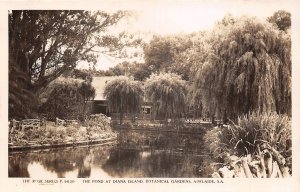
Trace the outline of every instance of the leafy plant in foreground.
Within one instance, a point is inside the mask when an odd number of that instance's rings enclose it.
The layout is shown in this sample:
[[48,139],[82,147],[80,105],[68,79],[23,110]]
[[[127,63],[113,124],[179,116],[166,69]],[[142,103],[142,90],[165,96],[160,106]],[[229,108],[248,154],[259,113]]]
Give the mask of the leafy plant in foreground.
[[233,124],[227,127],[219,128],[215,128],[207,132],[204,138],[207,144],[209,142],[209,148],[215,157],[222,157],[225,153],[234,154],[241,156],[250,154],[253,155],[257,153],[257,146],[264,144],[266,144],[272,147],[282,154],[286,151],[287,145],[291,139],[291,123],[290,119],[287,115],[283,115],[272,112],[261,113],[257,112],[253,112],[238,118],[237,124]]

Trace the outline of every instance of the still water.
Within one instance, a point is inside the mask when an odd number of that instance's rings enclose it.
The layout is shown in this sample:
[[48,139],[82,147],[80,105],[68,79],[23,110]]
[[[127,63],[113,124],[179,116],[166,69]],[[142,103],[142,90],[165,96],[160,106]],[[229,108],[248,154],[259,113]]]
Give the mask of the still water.
[[198,135],[160,134],[156,134],[129,132],[121,132],[118,136],[116,144],[103,146],[94,146],[46,150],[12,153],[9,154],[9,165],[8,169],[9,177],[53,178],[92,178],[133,177],[137,178],[146,177],[159,177],[163,178],[176,177],[208,177],[211,172],[209,156],[205,152],[203,148],[203,143]]

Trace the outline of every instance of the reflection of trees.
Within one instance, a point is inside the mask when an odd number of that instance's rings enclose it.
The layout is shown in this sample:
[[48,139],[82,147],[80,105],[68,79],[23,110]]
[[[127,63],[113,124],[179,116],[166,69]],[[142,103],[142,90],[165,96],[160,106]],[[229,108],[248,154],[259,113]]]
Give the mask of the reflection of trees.
[[93,165],[97,167],[101,167],[106,161],[107,160],[110,153],[109,152],[111,147],[109,146],[102,146],[100,147],[95,147],[91,149],[90,153],[94,154],[93,155]]
[[9,177],[30,177],[27,169],[29,162],[38,162],[48,171],[56,173],[58,178],[64,178],[66,172],[72,171],[78,169],[78,177],[89,177],[91,173],[91,169],[92,163],[101,164],[107,159],[108,149],[109,148],[96,146],[89,148],[81,148],[67,149],[63,150],[61,149],[48,151],[44,151],[28,153],[18,154],[14,154],[9,157]]
[[39,156],[39,161],[44,167],[48,171],[56,173],[58,178],[64,178],[66,172],[72,171],[79,167],[77,166],[83,163],[80,162],[82,162],[84,157],[88,152],[81,150],[73,149],[69,149],[67,150],[55,150],[47,152],[43,152],[38,154],[35,154]]
[[153,155],[149,156],[148,161],[145,165],[146,168],[148,173],[151,173],[150,177],[196,177],[197,175],[197,170],[195,165],[197,165],[199,160],[199,158],[184,153],[180,154],[175,154],[171,152],[160,152],[162,153],[157,153]]
[[90,153],[85,156],[80,157],[80,160],[78,166],[79,167],[78,172],[78,178],[86,178],[90,177],[91,171],[91,167],[92,157],[93,159],[92,153],[91,155]]
[[[97,160],[98,161],[103,154],[103,151],[109,150],[107,148],[94,146],[96,147],[86,148],[77,148],[69,150],[61,151],[62,150],[54,152],[56,153],[49,154],[45,157],[47,157],[46,161],[43,161],[42,165],[43,164],[47,170],[56,172],[58,176],[59,177],[63,177],[66,172],[78,169],[78,176],[79,178],[83,178],[90,177],[91,171],[91,166],[93,162],[98,163]],[[96,156],[96,162],[94,160]]]
[[[203,143],[199,142],[198,135],[163,134],[143,133],[138,133],[132,134],[129,132],[119,137],[117,149],[110,146],[92,146],[85,148],[59,149],[47,151],[34,152],[10,155],[9,160],[9,177],[30,177],[27,168],[28,164],[32,162],[38,162],[48,171],[56,173],[58,177],[65,177],[66,172],[78,170],[77,177],[83,178],[90,177],[92,168],[97,167],[101,168],[113,177],[188,177],[207,176],[205,172],[203,162],[208,161],[196,155],[199,151],[202,153]],[[145,146],[150,147],[149,151],[140,150]],[[199,168],[204,172],[198,173]]]
[[70,153],[70,151],[57,151],[50,153],[44,154],[41,156],[41,160],[40,162],[48,171],[55,172],[59,178],[61,178],[65,177],[65,174],[66,172],[74,170],[75,168],[77,168],[72,165],[77,165],[76,160],[77,162],[81,155],[82,154],[76,153],[72,153],[73,149]]
[[101,166],[107,159],[109,152],[109,148],[105,147],[94,147],[90,149],[89,149],[87,154],[81,159],[80,160],[78,164],[79,169],[78,170],[78,178],[85,178],[90,177],[91,173],[91,168],[93,163],[93,166],[97,166],[101,167]]
[[28,170],[28,166],[29,162],[25,155],[19,154],[13,156],[9,156],[8,172],[8,176],[11,177],[30,177]]
[[142,152],[135,150],[119,150],[118,149],[111,151],[110,159],[104,164],[102,168],[113,177],[197,177],[197,162],[199,161],[199,157],[194,157],[196,156],[182,154],[180,155],[170,152],[154,150],[150,151],[150,155],[143,157]]
[[111,150],[111,152],[109,158],[102,167],[109,174],[114,177],[123,177],[123,176],[128,174],[130,172],[128,171],[135,172],[135,173],[139,170],[140,166],[139,164],[141,163],[140,158],[139,151],[135,150],[120,150],[116,149],[118,150]]
[[[160,134],[148,132],[134,132],[129,131],[127,132],[120,132],[118,139],[118,149],[111,151],[110,157],[107,162],[103,166],[104,170],[114,177],[189,177],[193,176],[195,177],[200,176],[199,168],[201,167],[202,157],[198,156],[199,152],[203,154],[204,150],[202,141],[199,135],[186,135],[174,133],[160,133]],[[138,152],[144,147],[150,147],[151,150],[149,155],[143,155],[143,152]]]
[[129,131],[125,132],[120,132],[118,136],[118,142],[120,147],[123,148],[138,149],[144,146],[146,146],[150,147],[154,149],[160,149],[175,150],[179,148],[185,150],[183,151],[196,152],[203,150],[203,143],[201,138],[197,135],[186,134],[186,135],[174,133],[160,133],[160,134],[148,132],[137,132]]

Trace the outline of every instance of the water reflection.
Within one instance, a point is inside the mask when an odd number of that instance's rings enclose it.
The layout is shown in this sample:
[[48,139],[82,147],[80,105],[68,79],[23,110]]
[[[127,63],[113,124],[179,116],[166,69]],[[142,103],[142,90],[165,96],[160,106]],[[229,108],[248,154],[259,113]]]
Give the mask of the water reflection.
[[109,154],[109,147],[97,146],[99,147],[78,148],[66,149],[43,151],[29,152],[17,153],[9,155],[9,177],[50,177],[65,178],[70,175],[74,175],[74,172],[76,172],[76,177],[81,178],[90,177],[92,168],[95,167],[95,171],[97,167],[100,167],[106,161]]
[[27,158],[27,155],[23,154],[19,154],[21,155],[16,155],[12,157],[9,157],[9,163],[8,167],[9,173],[9,177],[30,177],[29,173],[27,169],[29,162]]
[[200,177],[201,175],[199,171],[199,157],[193,155],[179,154],[170,152],[172,151],[158,150],[154,150],[145,152],[141,152],[133,150],[116,149],[111,152],[111,155],[107,162],[103,165],[103,169],[109,173],[114,177]]
[[209,159],[207,156],[201,156],[201,143],[197,142],[192,143],[194,136],[167,135],[153,135],[127,132],[120,134],[116,145],[112,146],[93,146],[81,148],[60,149],[44,151],[26,152],[9,154],[9,168],[8,166],[9,177],[55,178],[86,178],[91,177],[98,178],[121,177],[208,177]]

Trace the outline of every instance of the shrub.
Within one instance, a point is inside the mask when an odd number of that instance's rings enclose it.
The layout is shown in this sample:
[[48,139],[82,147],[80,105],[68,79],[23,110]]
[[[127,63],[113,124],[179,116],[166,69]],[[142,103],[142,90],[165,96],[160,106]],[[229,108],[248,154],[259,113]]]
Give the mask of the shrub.
[[87,119],[85,123],[87,127],[87,134],[91,137],[98,137],[99,135],[108,134],[113,134],[112,131],[110,124],[110,119],[106,116],[102,114],[96,114],[94,115],[90,115],[88,119]]
[[87,100],[93,98],[95,95],[95,90],[90,83],[90,82],[79,79],[67,78],[61,77],[51,83],[44,91],[41,95],[41,100],[40,98],[42,104],[40,108],[40,112],[46,113],[49,119],[53,119],[56,117],[63,119],[84,119],[84,117],[88,112]]
[[123,127],[130,129],[134,128],[134,124],[131,122],[125,122]]
[[65,128],[66,130],[66,134],[67,136],[71,136],[75,135],[78,131],[79,127],[71,126]]
[[224,153],[235,154],[240,156],[250,154],[255,154],[257,151],[257,146],[263,144],[267,144],[269,145],[281,153],[283,153],[286,149],[286,143],[291,140],[291,129],[290,118],[286,115],[281,115],[274,112],[261,113],[257,112],[253,112],[249,114],[238,118],[237,124],[232,123],[230,126],[221,128],[215,128],[207,132],[204,138],[206,143],[209,143],[209,148],[215,157],[221,157]]
[[66,132],[67,134],[66,129],[67,128],[63,127],[60,126],[56,128],[55,134],[55,138],[58,138],[63,139],[67,136]]

